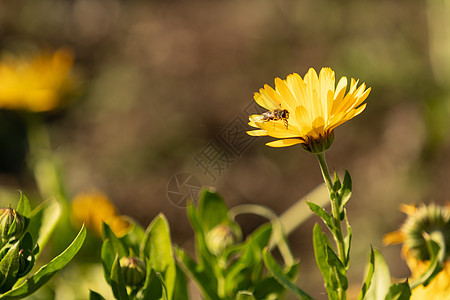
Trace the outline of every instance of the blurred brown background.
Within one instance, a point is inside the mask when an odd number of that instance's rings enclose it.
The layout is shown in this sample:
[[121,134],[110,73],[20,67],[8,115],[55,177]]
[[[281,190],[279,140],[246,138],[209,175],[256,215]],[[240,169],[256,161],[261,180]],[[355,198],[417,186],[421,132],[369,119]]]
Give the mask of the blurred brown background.
[[[294,72],[304,75],[309,67],[331,66],[338,77],[345,76],[358,78],[372,88],[364,113],[337,129],[334,145],[327,153],[330,168],[340,173],[348,168],[353,178],[354,194],[347,209],[354,231],[351,274],[351,283],[359,287],[369,245],[380,248],[387,258],[394,276],[408,276],[408,269],[399,259],[399,247],[382,247],[382,234],[398,229],[405,216],[397,210],[400,203],[436,202],[442,204],[449,199],[450,188],[447,178],[450,167],[448,135],[449,118],[450,38],[449,9],[443,0],[415,1],[235,0],[185,1],[52,0],[22,1],[0,1],[0,51],[16,53],[42,48],[70,47],[76,55],[76,71],[83,79],[83,95],[77,104],[48,120],[54,150],[63,163],[67,188],[72,195],[95,187],[109,195],[122,213],[133,217],[145,226],[161,211],[168,217],[175,243],[190,248],[193,236],[184,209],[173,205],[167,197],[168,181],[179,172],[194,174],[204,186],[214,186],[230,206],[246,203],[264,204],[280,214],[323,181],[315,158],[298,147],[275,149],[263,146],[271,138],[258,138],[248,142],[248,148],[235,155],[215,180],[196,164],[195,158],[237,119],[247,122],[245,110],[252,102],[253,93],[267,83],[272,86],[275,76],[283,78]],[[32,191],[34,183],[24,164],[24,127],[8,112],[0,111],[1,143],[0,186]],[[299,280],[316,298],[324,297],[319,274],[312,255],[311,228],[318,218],[312,218],[289,236],[293,251],[302,261]],[[259,225],[262,219],[250,216],[240,219],[246,233]]]

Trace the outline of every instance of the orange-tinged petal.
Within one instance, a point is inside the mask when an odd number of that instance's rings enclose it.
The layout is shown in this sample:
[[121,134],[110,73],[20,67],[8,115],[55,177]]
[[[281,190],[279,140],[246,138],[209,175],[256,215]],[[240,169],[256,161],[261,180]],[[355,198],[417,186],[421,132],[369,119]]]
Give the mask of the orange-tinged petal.
[[404,242],[406,238],[403,232],[399,230],[384,235],[383,239],[383,243],[384,245],[399,244]]

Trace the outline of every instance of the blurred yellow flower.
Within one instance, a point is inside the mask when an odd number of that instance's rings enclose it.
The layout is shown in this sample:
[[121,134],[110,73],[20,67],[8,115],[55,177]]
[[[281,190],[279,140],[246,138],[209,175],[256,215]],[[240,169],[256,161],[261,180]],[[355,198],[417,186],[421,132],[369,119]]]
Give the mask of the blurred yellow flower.
[[[300,144],[306,149],[314,152],[321,152],[327,149],[333,141],[333,131],[336,127],[358,115],[365,109],[366,104],[362,104],[369,94],[371,89],[366,87],[364,83],[358,87],[358,82],[352,78],[347,93],[348,80],[343,76],[335,87],[335,73],[329,68],[322,68],[319,77],[314,69],[310,68],[304,78],[295,73],[287,76],[285,80],[275,78],[275,90],[267,84],[253,95],[257,103],[269,111],[261,115],[251,115],[249,125],[260,129],[246,132],[251,136],[269,136],[279,139],[265,144],[272,147],[283,147]],[[315,150],[319,144],[318,151]]]
[[100,192],[94,191],[95,192],[84,193],[80,193],[72,200],[71,207],[71,220],[74,225],[78,226],[84,223],[88,229],[94,230],[99,236],[102,236],[102,222],[106,222],[117,236],[122,236],[127,233],[131,225],[127,218],[118,214],[115,207],[111,202],[106,195]]
[[408,218],[399,230],[388,234],[384,238],[384,244],[394,244],[403,243],[402,250],[402,254],[406,261],[410,270],[413,279],[420,277],[426,271],[430,264],[429,255],[423,235],[423,233],[430,233],[434,231],[441,231],[444,237],[446,245],[446,261],[444,264],[444,268],[426,287],[420,286],[413,290],[411,300],[420,300],[424,299],[431,300],[450,300],[450,259],[449,255],[450,233],[450,203],[443,207],[432,204],[427,206],[402,205],[401,210],[407,214]]
[[71,74],[71,70],[73,65],[73,53],[66,49],[61,49],[53,53],[43,53],[35,57],[28,58],[11,56],[3,56],[0,62],[0,108],[15,110],[25,110],[35,112],[40,112],[53,110],[64,105],[63,101],[63,97],[74,88],[74,79]]

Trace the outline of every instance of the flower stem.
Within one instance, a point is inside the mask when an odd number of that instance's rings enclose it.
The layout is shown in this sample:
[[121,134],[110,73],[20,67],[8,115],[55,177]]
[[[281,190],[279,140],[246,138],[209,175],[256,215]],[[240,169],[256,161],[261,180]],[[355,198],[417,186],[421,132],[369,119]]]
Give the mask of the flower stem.
[[[326,160],[325,156],[325,152],[316,153],[325,183],[329,191],[332,212],[332,216],[334,223],[336,229],[332,232],[337,248],[338,256],[344,266],[347,264],[345,250],[344,240],[341,227],[341,223],[339,209],[339,205],[329,171]],[[341,300],[346,298],[345,291],[342,287],[339,290],[340,298]]]

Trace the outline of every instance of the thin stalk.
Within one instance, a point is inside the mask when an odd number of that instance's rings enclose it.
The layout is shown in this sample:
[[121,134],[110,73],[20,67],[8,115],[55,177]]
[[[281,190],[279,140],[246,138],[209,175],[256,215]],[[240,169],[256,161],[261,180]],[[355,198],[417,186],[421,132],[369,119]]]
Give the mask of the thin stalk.
[[[336,230],[332,232],[337,248],[339,258],[344,265],[346,265],[346,259],[344,240],[342,232],[340,217],[339,209],[339,205],[336,197],[331,178],[327,164],[324,152],[316,154],[322,173],[325,183],[328,188],[330,196],[331,207],[332,211],[332,216]],[[340,299],[346,299],[345,292],[341,287],[339,291]]]

